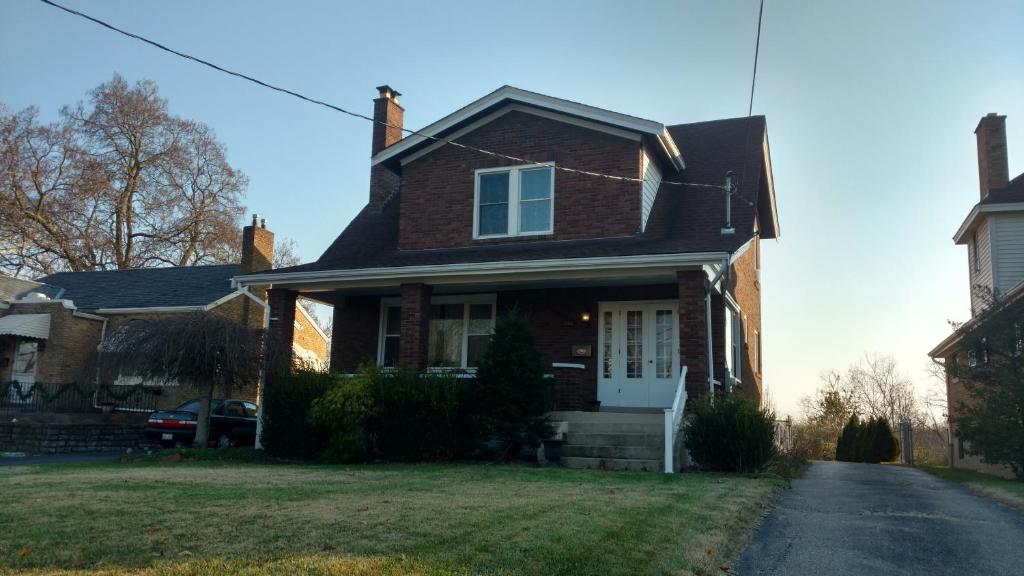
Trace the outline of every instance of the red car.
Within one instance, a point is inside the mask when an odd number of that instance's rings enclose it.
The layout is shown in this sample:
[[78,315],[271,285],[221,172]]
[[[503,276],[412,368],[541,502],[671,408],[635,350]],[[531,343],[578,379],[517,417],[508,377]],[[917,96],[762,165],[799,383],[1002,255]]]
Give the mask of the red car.
[[[255,445],[257,414],[257,405],[250,401],[229,399],[213,399],[211,403],[210,430],[209,436],[210,444],[218,447],[251,446]],[[194,442],[198,421],[200,399],[195,399],[184,403],[173,410],[155,412],[150,415],[145,430],[145,437],[147,441],[167,446],[191,446]]]

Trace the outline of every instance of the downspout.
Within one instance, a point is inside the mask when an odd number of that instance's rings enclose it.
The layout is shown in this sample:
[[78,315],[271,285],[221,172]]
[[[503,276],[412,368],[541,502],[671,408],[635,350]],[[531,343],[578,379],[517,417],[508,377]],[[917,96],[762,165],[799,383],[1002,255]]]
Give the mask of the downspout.
[[259,298],[250,292],[248,286],[242,286],[238,288],[242,294],[252,300],[263,308],[263,320],[262,324],[263,336],[260,374],[257,386],[257,415],[256,428],[255,449],[259,450],[263,449],[262,441],[263,415],[264,404],[263,400],[264,390],[267,378],[267,360],[269,333],[270,313],[270,308],[269,303]]
[[708,282],[705,287],[706,339],[706,347],[709,399],[713,404],[715,394],[714,381],[714,363],[712,319],[711,298],[711,292],[713,288],[727,273],[729,266],[729,257],[724,257],[720,269],[713,279]]
[[101,378],[102,362],[103,346],[108,322],[108,318],[104,317],[101,329],[101,333],[97,347],[96,364],[96,371],[94,381],[95,387],[93,397],[93,409],[101,409],[98,403],[98,394]]

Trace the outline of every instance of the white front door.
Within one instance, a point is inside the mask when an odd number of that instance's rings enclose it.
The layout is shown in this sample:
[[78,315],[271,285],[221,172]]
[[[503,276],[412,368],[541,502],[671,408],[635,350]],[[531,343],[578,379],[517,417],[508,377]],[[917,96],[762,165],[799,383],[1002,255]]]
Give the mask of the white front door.
[[15,404],[26,404],[31,403],[32,399],[31,389],[35,382],[38,357],[38,342],[30,340],[19,340],[16,347],[12,370],[12,383],[8,392],[8,402]]
[[679,372],[678,343],[678,303],[674,301],[655,302],[639,301],[631,302],[601,303],[599,307],[599,346],[600,360],[598,378],[598,398],[604,406],[633,407],[670,407],[673,401]]

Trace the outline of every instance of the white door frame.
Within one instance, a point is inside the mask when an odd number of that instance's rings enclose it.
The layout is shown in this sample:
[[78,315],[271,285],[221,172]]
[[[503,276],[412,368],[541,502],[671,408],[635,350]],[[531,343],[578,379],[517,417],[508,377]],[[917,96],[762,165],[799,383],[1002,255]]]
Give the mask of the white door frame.
[[[598,302],[598,338],[597,357],[598,399],[604,406],[629,407],[668,407],[671,403],[680,370],[678,300],[634,300]],[[622,394],[622,386],[626,383],[625,320],[621,314],[628,310],[641,310],[644,314],[643,355],[644,376],[631,384],[643,386],[645,390],[631,390],[632,394]],[[667,308],[673,311],[672,337],[672,369],[670,378],[656,378],[654,361],[656,352],[654,310]],[[611,343],[611,378],[605,377],[606,313],[611,313],[612,323],[610,331]],[[660,389],[672,387],[671,394]]]

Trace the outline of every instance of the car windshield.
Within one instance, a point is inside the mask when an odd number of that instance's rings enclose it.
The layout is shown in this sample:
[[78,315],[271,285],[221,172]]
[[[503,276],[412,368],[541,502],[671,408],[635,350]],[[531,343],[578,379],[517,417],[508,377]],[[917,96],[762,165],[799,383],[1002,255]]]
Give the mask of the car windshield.
[[[175,408],[175,411],[183,411],[198,414],[200,410],[200,400],[196,399],[187,402]],[[218,407],[222,404],[223,400],[213,400],[211,403],[211,413],[216,411]]]

